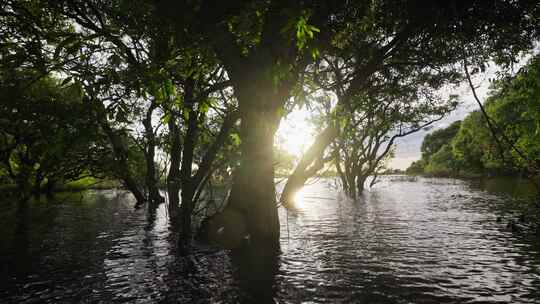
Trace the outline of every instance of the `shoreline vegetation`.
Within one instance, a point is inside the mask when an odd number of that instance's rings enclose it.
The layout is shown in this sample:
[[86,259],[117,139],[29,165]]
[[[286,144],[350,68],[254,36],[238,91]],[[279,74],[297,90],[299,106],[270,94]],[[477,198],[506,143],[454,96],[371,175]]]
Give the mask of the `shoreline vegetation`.
[[[58,186],[54,189],[54,193],[71,192],[80,192],[88,190],[96,190],[119,189],[127,189],[121,185],[121,182],[117,180],[106,179],[102,179],[87,177],[82,179],[74,181],[69,182]],[[4,184],[0,186],[0,191],[4,192],[15,193],[18,189],[16,184]]]
[[440,177],[476,178],[491,177],[514,177],[527,179],[540,193],[540,110],[538,96],[539,91],[540,58],[535,57],[514,76],[493,82],[488,97],[479,110],[471,112],[461,121],[456,121],[444,128],[436,130],[425,136],[421,148],[422,155],[420,160],[413,162],[406,171],[407,174]]

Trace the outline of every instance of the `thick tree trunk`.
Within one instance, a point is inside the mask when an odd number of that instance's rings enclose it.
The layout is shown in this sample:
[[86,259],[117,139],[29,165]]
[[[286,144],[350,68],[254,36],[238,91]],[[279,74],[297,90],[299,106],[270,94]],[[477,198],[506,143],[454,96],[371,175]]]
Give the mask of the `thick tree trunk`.
[[323,158],[325,150],[335,138],[338,132],[334,125],[330,125],[317,136],[314,142],[303,156],[293,172],[288,178],[280,197],[280,200],[284,206],[291,206],[294,201],[294,196],[305,184],[308,179],[312,177],[323,167],[324,163]]
[[276,110],[254,109],[240,110],[241,114],[241,149],[242,157],[241,162],[234,172],[233,184],[226,209],[208,219],[206,224],[202,228],[209,241],[228,249],[233,249],[234,255],[246,263],[241,264],[242,272],[262,274],[272,266],[279,248],[279,223],[274,183],[273,152],[273,141],[279,118]]
[[261,109],[252,108],[242,112],[241,131],[241,146],[242,158],[240,166],[236,171],[229,201],[230,207],[240,212],[244,217],[252,247],[279,249],[279,222],[276,203],[274,183],[273,151],[274,137],[278,122],[277,110],[272,109],[265,111]]
[[215,28],[220,32],[224,33],[223,39],[216,39],[215,47],[219,49],[220,57],[223,61],[234,89],[234,94],[238,101],[241,121],[240,129],[241,149],[240,163],[235,171],[227,208],[239,214],[246,225],[247,235],[244,253],[253,256],[258,256],[257,261],[265,263],[279,251],[279,240],[280,230],[274,180],[274,160],[273,156],[274,136],[277,129],[283,108],[290,95],[291,89],[296,83],[299,72],[310,62],[298,62],[295,49],[280,31],[290,22],[290,17],[284,13],[280,3],[270,5],[261,30],[261,43],[246,56],[240,52],[230,31],[223,27]]

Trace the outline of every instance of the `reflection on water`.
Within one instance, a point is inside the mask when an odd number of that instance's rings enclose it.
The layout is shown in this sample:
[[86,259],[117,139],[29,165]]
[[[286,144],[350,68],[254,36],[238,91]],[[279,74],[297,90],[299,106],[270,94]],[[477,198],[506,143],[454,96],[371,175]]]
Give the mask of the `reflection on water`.
[[533,183],[525,178],[506,178],[502,178],[480,179],[471,180],[470,184],[473,188],[482,189],[491,193],[496,194],[502,196],[509,196],[514,198],[523,199],[530,199],[539,195]]
[[[161,205],[155,210],[133,209],[134,202],[130,197],[114,191],[88,192],[83,200],[76,196],[61,198],[59,202],[34,202],[24,209],[24,217],[19,216],[16,206],[0,209],[0,221],[6,225],[2,227],[4,233],[0,237],[0,303],[64,303],[83,302],[95,303],[126,302],[151,303],[157,301],[188,303],[201,298],[211,300],[223,298],[222,293],[233,288],[227,281],[231,278],[229,262],[226,254],[217,250],[201,247],[188,259],[176,259],[165,206]],[[203,290],[201,286],[212,289],[214,293]]]
[[258,262],[252,257],[234,255],[199,244],[191,257],[177,258],[165,206],[161,205],[155,210],[134,210],[130,197],[114,191],[88,192],[83,199],[77,196],[58,199],[54,202],[35,202],[22,209],[9,202],[0,205],[0,220],[3,232],[0,236],[0,303],[116,302],[143,303],[217,303],[257,302],[314,303],[538,303],[540,299],[540,243],[538,237],[510,232],[497,219],[497,211],[505,199],[481,190],[482,185],[450,179],[420,179],[413,181],[397,177],[383,177],[380,182],[357,201],[351,201],[335,190],[332,179],[321,180],[298,193],[295,212],[279,209],[281,220],[282,252],[277,261],[277,268],[265,274],[247,275],[234,265]]
[[280,272],[280,298],[314,299],[318,302],[354,302],[363,300],[368,303],[447,302],[468,302],[535,303],[540,301],[540,276],[538,268],[540,261],[538,239],[525,239],[505,230],[488,209],[501,202],[495,197],[483,192],[471,191],[465,182],[449,179],[421,179],[417,182],[408,182],[387,177],[371,191],[367,191],[357,202],[353,202],[335,193],[330,183],[320,183],[304,188],[296,205],[299,210],[294,215],[288,214],[288,238],[284,239],[282,248],[284,252]]

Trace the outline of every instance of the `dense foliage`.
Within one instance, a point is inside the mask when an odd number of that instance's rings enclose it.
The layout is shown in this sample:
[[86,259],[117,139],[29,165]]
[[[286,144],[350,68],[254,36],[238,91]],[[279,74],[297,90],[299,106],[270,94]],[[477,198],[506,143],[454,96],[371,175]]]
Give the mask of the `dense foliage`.
[[5,86],[0,87],[0,93],[6,101],[0,104],[0,176],[6,179],[5,183],[16,185],[20,195],[50,193],[59,184],[77,180],[87,176],[104,177],[108,171],[107,164],[113,161],[108,157],[110,150],[102,135],[96,127],[92,113],[83,102],[80,87],[76,85],[63,85],[53,78],[47,77],[32,82],[24,81],[24,75],[15,75],[3,77]]

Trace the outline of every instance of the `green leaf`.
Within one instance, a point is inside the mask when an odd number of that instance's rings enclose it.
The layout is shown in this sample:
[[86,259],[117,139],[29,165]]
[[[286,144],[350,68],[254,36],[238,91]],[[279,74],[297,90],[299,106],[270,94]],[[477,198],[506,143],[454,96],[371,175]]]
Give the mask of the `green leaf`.
[[241,140],[238,134],[236,133],[231,133],[230,136],[232,144],[236,146],[239,146],[241,142]]
[[315,59],[319,58],[320,54],[319,50],[317,49],[319,48],[313,48],[311,51],[311,55],[313,60],[317,60]]

